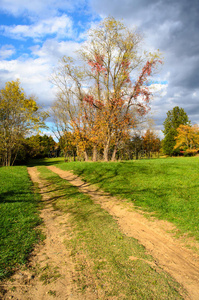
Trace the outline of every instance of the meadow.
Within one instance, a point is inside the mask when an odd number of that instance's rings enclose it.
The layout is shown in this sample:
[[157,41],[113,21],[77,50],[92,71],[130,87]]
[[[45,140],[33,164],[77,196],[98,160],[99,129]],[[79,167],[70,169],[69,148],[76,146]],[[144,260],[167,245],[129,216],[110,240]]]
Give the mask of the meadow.
[[105,162],[71,162],[62,164],[58,161],[60,169],[67,170],[73,170],[74,173],[82,177],[84,180],[97,185],[103,190],[117,197],[133,202],[135,206],[147,212],[150,212],[157,217],[171,222],[176,225],[179,230],[178,233],[185,233],[199,240],[199,157],[181,157],[177,158],[146,159],[133,161],[115,162],[103,163]]
[[[92,285],[92,277],[104,297],[127,296],[131,299],[180,299],[178,284],[163,271],[154,269],[148,262],[154,263],[153,258],[146,253],[144,248],[135,240],[124,235],[120,230],[115,220],[97,204],[92,201],[89,196],[80,193],[76,187],[72,186],[68,182],[46,168],[46,166],[55,165],[63,170],[71,170],[85,181],[92,183],[112,195],[131,202],[148,217],[152,216],[169,221],[176,225],[179,235],[186,233],[186,236],[192,236],[199,241],[199,187],[198,183],[199,173],[199,157],[186,158],[147,159],[132,161],[110,162],[64,162],[63,158],[33,160],[29,166],[36,166],[42,178],[49,183],[49,188],[53,189],[52,202],[54,209],[70,215],[69,221],[72,227],[70,240],[65,243],[75,263],[79,276],[79,285],[82,292]],[[21,265],[25,265],[29,256],[35,245],[42,237],[36,226],[42,223],[39,214],[39,209],[43,206],[37,187],[33,185],[28,175],[26,166],[17,166],[13,167],[0,167],[0,279],[10,276]],[[138,258],[135,262],[128,259],[132,255]],[[90,269],[90,280],[88,276],[87,269]]]

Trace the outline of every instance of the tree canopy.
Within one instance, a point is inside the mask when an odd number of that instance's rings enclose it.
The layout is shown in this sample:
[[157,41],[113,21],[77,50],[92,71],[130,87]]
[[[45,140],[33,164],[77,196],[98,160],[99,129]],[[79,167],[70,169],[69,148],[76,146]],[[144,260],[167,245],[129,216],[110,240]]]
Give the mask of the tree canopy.
[[176,144],[173,149],[178,148],[184,151],[187,155],[193,155],[197,153],[199,149],[199,126],[197,125],[189,126],[191,125],[180,125],[177,130],[177,135],[175,139],[176,139]]
[[163,132],[165,136],[164,140],[163,141],[163,150],[165,154],[170,155],[174,155],[179,154],[179,148],[175,147],[176,141],[176,136],[178,135],[177,128],[181,125],[189,125],[190,121],[187,114],[184,110],[183,108],[179,108],[178,105],[171,110],[167,112],[167,116],[163,124],[164,128]]
[[24,91],[20,86],[19,80],[8,82],[5,84],[5,88],[1,89],[0,94],[0,155],[1,163],[6,166],[13,165],[20,147],[21,142],[26,135],[33,131],[38,131],[40,127],[45,127],[44,121],[47,115],[43,112],[41,112],[40,108],[35,101],[34,97],[27,97]]
[[53,106],[53,110],[56,123],[61,128],[60,132],[64,133],[61,129],[74,131],[79,138],[79,145],[78,149],[84,152],[86,157],[87,148],[92,145],[94,158],[96,150],[99,145],[103,145],[104,160],[108,160],[110,147],[113,146],[112,159],[114,159],[116,153],[120,142],[129,136],[133,128],[135,128],[140,119],[147,114],[150,108],[150,101],[153,96],[148,84],[148,80],[161,62],[158,52],[152,54],[140,50],[141,37],[140,34],[127,28],[124,24],[110,17],[103,20],[96,28],[88,32],[88,39],[79,52],[79,64],[69,57],[63,57],[61,62],[53,79],[59,90],[56,101]]

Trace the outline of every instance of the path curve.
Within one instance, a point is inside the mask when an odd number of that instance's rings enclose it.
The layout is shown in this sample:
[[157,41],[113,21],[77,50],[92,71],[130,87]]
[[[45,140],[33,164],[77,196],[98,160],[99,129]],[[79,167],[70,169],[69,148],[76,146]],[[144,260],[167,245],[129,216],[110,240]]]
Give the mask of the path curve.
[[77,176],[68,171],[64,171],[54,166],[46,167],[57,174],[62,178],[68,181],[73,185],[79,188],[80,192],[89,194],[94,201],[100,204],[102,208],[108,211],[117,221],[122,231],[128,236],[136,238],[147,250],[155,259],[157,264],[165,270],[188,291],[188,299],[199,300],[199,256],[173,237],[167,231],[172,229],[173,225],[168,222],[155,220],[155,222],[147,219],[140,213],[136,211],[130,203],[126,203],[115,198],[109,196],[94,186],[84,182]]

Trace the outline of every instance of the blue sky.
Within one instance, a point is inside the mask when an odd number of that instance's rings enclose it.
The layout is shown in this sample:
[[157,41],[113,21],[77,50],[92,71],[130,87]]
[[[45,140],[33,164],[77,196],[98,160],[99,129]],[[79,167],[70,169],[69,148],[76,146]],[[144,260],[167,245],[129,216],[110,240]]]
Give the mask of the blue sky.
[[161,130],[167,111],[176,106],[183,107],[193,123],[199,123],[199,4],[199,0],[122,0],[76,0],[47,0],[36,0],[32,1],[22,0],[0,0],[0,87],[4,86],[5,82],[19,78],[27,94],[36,94],[39,103],[49,108],[55,97],[55,89],[49,81],[53,68],[57,66],[60,58],[64,56],[74,56],[74,51],[79,49],[85,37],[86,31],[105,17],[112,16],[123,21],[126,25],[131,27],[135,26],[143,35],[145,48],[152,51],[158,49],[164,54],[164,64],[159,75],[155,80],[154,87],[158,92],[152,103],[152,108],[151,112],[156,122],[156,129]]

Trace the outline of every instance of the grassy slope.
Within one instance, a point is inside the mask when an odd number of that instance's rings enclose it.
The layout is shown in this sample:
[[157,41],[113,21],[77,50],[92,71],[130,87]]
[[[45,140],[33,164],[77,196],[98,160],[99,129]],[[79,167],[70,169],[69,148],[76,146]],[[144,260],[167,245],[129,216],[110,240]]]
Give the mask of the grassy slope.
[[41,221],[38,215],[37,209],[38,195],[33,193],[32,184],[28,176],[26,167],[2,167],[0,170],[0,255],[0,279],[1,279],[7,276],[20,264],[24,264],[34,244],[38,239],[38,232],[32,229],[37,226]]
[[171,221],[180,229],[184,232],[188,232],[193,235],[199,240],[199,186],[198,182],[199,176],[199,157],[191,158],[179,158],[159,159],[109,163],[98,162],[96,163],[88,163],[82,162],[59,164],[58,167],[64,170],[71,169],[87,181],[91,182],[96,184],[106,191],[121,198],[125,198],[130,200],[137,206],[147,211],[155,212],[158,217]]
[[[79,274],[79,288],[83,291],[87,289],[95,290],[99,299],[182,299],[178,292],[178,285],[164,272],[151,266],[150,262],[153,263],[153,258],[145,253],[145,249],[135,240],[122,234],[115,220],[104,210],[98,205],[93,203],[89,196],[79,193],[77,188],[44,167],[37,168],[41,173],[42,178],[50,182],[49,186],[53,193],[54,200],[53,204],[55,208],[71,214],[68,217],[72,228],[68,227],[70,239],[66,241],[66,247],[71,251],[71,255],[76,264],[76,270]],[[130,260],[131,256],[137,257],[137,260]]]

